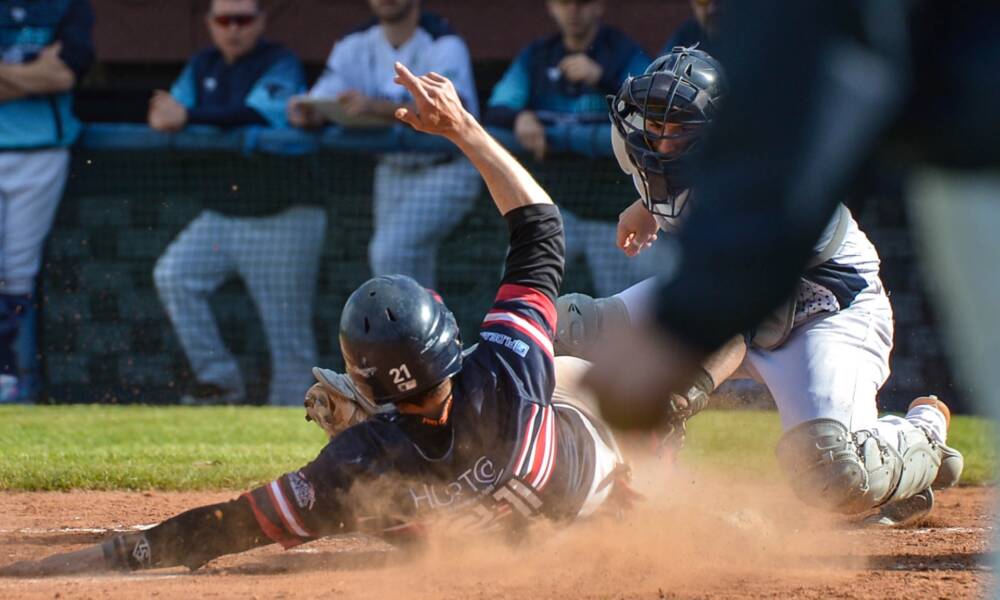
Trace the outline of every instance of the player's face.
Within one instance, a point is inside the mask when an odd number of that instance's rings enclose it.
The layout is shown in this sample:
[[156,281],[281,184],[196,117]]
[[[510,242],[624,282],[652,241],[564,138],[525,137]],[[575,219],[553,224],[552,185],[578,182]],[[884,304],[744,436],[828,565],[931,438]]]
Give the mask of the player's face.
[[651,121],[647,121],[645,128],[651,139],[651,149],[661,154],[672,156],[680,154],[691,144],[694,132],[690,126],[676,123]]
[[254,48],[263,33],[265,25],[265,17],[259,10],[256,0],[213,0],[209,14],[206,18],[213,43],[229,61],[238,59]]
[[549,11],[562,33],[571,37],[586,37],[599,26],[604,10],[604,4],[602,0],[550,0],[548,3]]
[[385,23],[396,23],[401,21],[407,17],[417,8],[418,0],[369,0],[369,5],[376,18]]
[[690,2],[694,16],[703,29],[711,35],[714,35],[717,27],[717,22],[719,14],[719,6],[722,0],[691,0]]

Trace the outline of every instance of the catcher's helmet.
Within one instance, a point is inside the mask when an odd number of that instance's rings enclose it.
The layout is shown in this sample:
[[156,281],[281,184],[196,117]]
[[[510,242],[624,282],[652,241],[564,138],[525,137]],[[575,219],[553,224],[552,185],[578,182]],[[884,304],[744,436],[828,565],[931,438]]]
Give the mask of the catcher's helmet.
[[680,215],[690,196],[689,185],[680,159],[691,152],[718,108],[726,87],[721,65],[707,53],[694,47],[675,47],[671,52],[654,60],[643,75],[627,78],[616,95],[608,97],[612,127],[612,139],[615,155],[622,169],[633,176],[646,208],[655,215],[674,218]]
[[366,398],[377,404],[400,402],[426,391],[458,372],[462,364],[462,349],[459,330],[454,316],[438,297],[407,276],[393,275],[372,278],[354,291],[345,304],[341,317],[339,339],[348,374],[359,392]]

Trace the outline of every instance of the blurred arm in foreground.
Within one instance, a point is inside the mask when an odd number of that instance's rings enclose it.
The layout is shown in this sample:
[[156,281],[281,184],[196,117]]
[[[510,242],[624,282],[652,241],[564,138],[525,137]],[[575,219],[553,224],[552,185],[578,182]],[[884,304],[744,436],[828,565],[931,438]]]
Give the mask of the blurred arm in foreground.
[[718,57],[730,73],[731,92],[693,166],[699,203],[674,239],[676,260],[662,271],[656,310],[656,326],[609,335],[587,378],[605,405],[653,406],[687,379],[704,357],[738,333],[752,328],[789,295],[833,212],[865,164],[880,155],[964,168],[985,168],[997,164],[1000,117],[991,105],[998,96],[998,80],[983,74],[996,72],[1000,58],[997,8],[984,3],[960,8],[933,2],[772,2],[732,5],[723,18]]

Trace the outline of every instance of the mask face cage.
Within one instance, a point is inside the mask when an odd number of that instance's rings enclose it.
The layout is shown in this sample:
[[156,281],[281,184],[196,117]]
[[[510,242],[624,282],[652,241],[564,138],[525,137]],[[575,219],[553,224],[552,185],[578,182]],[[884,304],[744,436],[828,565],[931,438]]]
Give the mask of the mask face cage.
[[[645,189],[643,196],[644,205],[653,214],[670,218],[678,218],[686,206],[689,195],[684,194],[690,187],[685,158],[696,146],[706,124],[710,122],[707,110],[711,103],[708,94],[675,70],[660,70],[627,79],[617,96],[609,96],[611,120],[624,141],[626,151]],[[673,63],[674,69],[681,68],[690,71],[690,63],[681,54]]]

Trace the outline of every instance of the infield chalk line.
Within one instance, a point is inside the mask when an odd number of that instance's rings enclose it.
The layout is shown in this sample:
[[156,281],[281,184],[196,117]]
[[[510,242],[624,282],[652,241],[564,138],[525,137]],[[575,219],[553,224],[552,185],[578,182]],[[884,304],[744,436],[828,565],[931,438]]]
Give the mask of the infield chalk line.
[[8,529],[0,529],[0,534],[24,534],[35,535],[65,533],[123,533],[133,531],[144,531],[156,526],[156,524],[141,524],[139,525],[123,528],[75,528],[71,527],[59,528],[30,528]]

